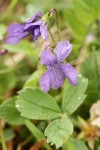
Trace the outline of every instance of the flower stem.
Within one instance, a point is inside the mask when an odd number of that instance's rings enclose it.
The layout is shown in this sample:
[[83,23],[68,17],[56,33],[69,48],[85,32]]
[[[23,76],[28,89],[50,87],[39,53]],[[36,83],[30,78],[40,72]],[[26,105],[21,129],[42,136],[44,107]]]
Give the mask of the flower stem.
[[54,38],[49,28],[48,30],[51,38],[54,43],[55,46],[56,44],[55,39]]
[[58,14],[56,8],[55,10],[56,20],[56,24],[58,32],[59,42],[61,40],[60,31],[60,29],[58,19]]
[[[98,70],[99,70],[98,65],[96,54],[95,48],[93,48],[94,60],[94,65],[96,78],[97,84],[97,89],[99,92],[100,88],[100,82],[99,75],[100,77]],[[100,99],[100,95],[99,93],[99,97]]]
[[0,134],[2,147],[3,150],[7,150],[7,149],[4,136],[3,130],[0,124]]

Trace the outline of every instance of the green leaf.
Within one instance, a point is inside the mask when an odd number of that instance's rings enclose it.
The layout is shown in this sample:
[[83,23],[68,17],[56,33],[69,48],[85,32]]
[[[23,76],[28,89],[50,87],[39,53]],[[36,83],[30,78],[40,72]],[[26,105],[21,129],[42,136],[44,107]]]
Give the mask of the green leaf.
[[23,40],[21,41],[17,44],[15,45],[5,44],[4,43],[3,48],[7,49],[11,52],[17,52],[27,55],[32,56],[36,56],[39,52],[39,51],[35,46],[35,45],[26,40]]
[[63,147],[63,150],[89,150],[83,141],[81,141],[77,139],[70,139],[70,141],[69,139]]
[[67,85],[65,85],[64,90],[62,104],[62,110],[63,112],[67,112],[69,115],[73,113],[82,103],[86,97],[86,95],[84,95],[85,92],[87,88],[88,84],[88,80],[80,75],[79,76],[78,82],[77,86],[73,87],[68,81]]
[[10,71],[11,72],[7,72],[3,74],[2,73],[1,74],[2,70],[7,70],[5,68],[7,67],[2,63],[0,61],[0,74],[1,72],[0,77],[0,93],[4,92],[9,89],[9,90],[15,87],[15,86],[17,82],[16,74],[15,73]]
[[20,111],[21,115],[27,118],[32,119],[38,119],[42,120],[45,119],[43,120],[53,119],[59,117],[60,117],[61,113],[60,109],[53,98],[48,94],[45,93],[38,88],[29,88],[25,89],[19,92],[18,101],[17,99],[17,104],[19,107],[18,106],[18,111]]
[[87,31],[85,25],[79,20],[75,14],[76,13],[70,10],[68,12],[67,10],[64,14],[64,17],[66,21],[66,25],[67,23],[69,27],[72,31],[75,36],[80,40],[84,38],[86,34]]
[[100,150],[100,146],[99,144],[98,150]]
[[73,3],[75,10],[76,13],[79,19],[85,24],[90,24],[94,22],[96,20],[100,18],[100,11],[99,7],[100,3],[100,0],[95,0],[97,1],[93,0],[89,1],[91,0],[84,0],[82,1],[78,0],[74,0]]
[[[43,141],[43,140],[46,141],[46,139],[43,133],[33,124],[28,120],[26,120],[25,123],[26,126],[30,131],[31,132],[38,142]],[[46,149],[51,150],[50,146],[48,144],[44,144],[44,146]]]
[[5,32],[6,33],[7,28],[5,24],[0,24],[0,39],[1,41],[4,37]]
[[85,24],[89,24],[94,21],[95,17],[94,12],[94,8],[93,10],[92,6],[95,7],[93,6],[91,1],[87,0],[79,1],[81,0],[76,0],[74,1],[73,2],[75,10],[76,13],[79,19]]
[[13,130],[11,129],[7,129],[5,130],[4,131],[4,136],[6,141],[12,140],[15,136],[15,134]]
[[47,142],[51,143],[51,145],[55,144],[56,146],[56,148],[58,148],[62,146],[65,141],[66,143],[66,141],[72,133],[73,131],[73,125],[71,121],[69,120],[71,119],[65,118],[60,118],[62,119],[58,119],[53,121],[49,124],[45,130],[45,136],[47,136]]
[[100,98],[100,51],[98,50],[99,51],[95,51],[95,53],[91,53],[87,59],[82,63],[80,70],[83,75],[88,78],[89,82],[89,84],[87,90],[87,94],[86,103],[90,104],[89,105],[96,101],[96,100]]
[[0,118],[4,119],[5,121],[11,124],[15,125],[19,125],[24,124],[24,118],[20,116],[20,114],[15,107],[15,102],[16,98],[12,98],[8,100],[7,100],[3,103],[0,105]]
[[33,73],[32,74],[28,79],[25,84],[24,87],[33,87],[37,85],[39,78],[39,71],[36,71]]

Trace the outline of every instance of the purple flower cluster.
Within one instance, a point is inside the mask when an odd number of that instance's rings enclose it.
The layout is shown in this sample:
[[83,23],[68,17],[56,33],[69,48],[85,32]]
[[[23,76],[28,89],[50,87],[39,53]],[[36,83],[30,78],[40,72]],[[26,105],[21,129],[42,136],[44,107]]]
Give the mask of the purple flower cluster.
[[45,92],[48,92],[51,86],[53,89],[57,89],[62,86],[64,82],[64,78],[67,77],[71,84],[75,86],[76,84],[77,86],[77,81],[78,77],[77,73],[74,67],[73,68],[70,64],[66,63],[65,64],[61,62],[71,53],[72,47],[72,45],[68,42],[70,41],[61,41],[61,43],[60,41],[56,47],[55,52],[55,53],[52,52],[50,48],[46,48],[43,52],[41,56],[41,64],[45,64],[46,65],[48,69],[47,71],[42,77],[40,82],[41,86]]
[[[52,51],[50,47],[46,46],[45,50],[42,52],[41,57],[41,64],[45,64],[46,65],[48,69],[46,73],[44,73],[42,77],[40,82],[41,86],[44,91],[44,92],[48,92],[50,88],[57,89],[62,86],[64,82],[64,78],[67,77],[70,82],[73,86],[77,85],[78,76],[76,71],[74,67],[67,63],[62,63],[65,58],[71,53],[72,48],[72,44],[68,43],[70,42],[66,40],[67,41],[62,41],[58,43],[56,47],[55,52]],[[17,44],[20,40],[29,35],[32,35],[33,41],[37,40],[37,38],[41,35],[45,41],[46,40],[49,38],[47,27],[47,23],[51,16],[55,13],[55,9],[51,9],[51,11],[46,14],[42,17],[41,16],[41,12],[39,11],[30,19],[26,22],[27,23],[21,24],[15,23],[11,25],[8,29],[8,36],[6,40],[9,44]]]
[[34,16],[25,23],[24,24],[14,23],[13,24],[9,26],[8,31],[8,36],[6,40],[7,43],[12,44],[17,44],[20,40],[29,35],[33,35],[32,36],[33,41],[37,40],[37,38],[41,35],[45,41],[46,39],[47,41],[49,34],[48,36],[47,26],[44,20],[41,19],[41,13],[39,10]]

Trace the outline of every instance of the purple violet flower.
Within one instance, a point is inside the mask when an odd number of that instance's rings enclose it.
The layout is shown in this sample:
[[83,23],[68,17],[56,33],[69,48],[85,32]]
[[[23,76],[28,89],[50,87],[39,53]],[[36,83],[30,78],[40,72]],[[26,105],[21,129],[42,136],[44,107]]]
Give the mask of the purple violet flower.
[[6,40],[7,43],[12,44],[17,44],[20,40],[29,35],[32,35],[33,41],[37,40],[37,39],[41,34],[44,40],[47,40],[49,35],[48,36],[47,26],[44,20],[40,19],[41,17],[41,13],[39,10],[36,14],[25,23],[24,24],[14,23],[13,24],[9,26],[8,31],[8,36]]
[[68,43],[70,42],[66,40],[67,41],[62,41],[57,44],[55,51],[55,53],[52,52],[50,48],[51,47],[48,47],[42,52],[41,57],[41,64],[45,64],[46,65],[48,69],[46,73],[44,73],[41,79],[40,84],[42,88],[45,91],[43,92],[48,92],[51,86],[53,89],[57,89],[62,86],[64,82],[64,78],[67,77],[70,82],[73,86],[76,86],[77,85],[78,75],[74,67],[73,68],[70,64],[66,63],[65,64],[61,62],[71,53],[72,48],[72,44]]

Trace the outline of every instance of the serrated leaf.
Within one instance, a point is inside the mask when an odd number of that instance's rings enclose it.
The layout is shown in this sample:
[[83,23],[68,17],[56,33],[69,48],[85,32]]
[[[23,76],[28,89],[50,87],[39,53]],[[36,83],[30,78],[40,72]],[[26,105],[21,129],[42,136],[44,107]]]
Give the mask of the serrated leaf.
[[18,99],[16,104],[19,106],[18,109],[18,110],[21,114],[23,116],[30,119],[38,119],[42,120],[45,119],[43,120],[53,119],[58,117],[62,114],[61,113],[60,109],[55,101],[50,95],[45,93],[41,90],[38,88],[27,88],[27,89],[20,91],[19,94]]
[[[46,140],[46,139],[43,133],[33,124],[28,120],[26,120],[25,123],[26,126],[30,131],[36,139],[39,143],[41,140],[47,141]],[[50,146],[49,145],[45,143],[44,146],[46,149],[51,150]]]
[[73,87],[70,83],[67,83],[64,88],[63,98],[62,103],[62,110],[63,112],[67,112],[68,115],[69,113],[69,115],[73,113],[82,103],[86,97],[86,95],[84,95],[85,92],[87,88],[88,84],[88,80],[80,75],[79,77],[77,86]]
[[15,107],[15,100],[17,99],[14,98],[10,98],[12,99],[7,100],[3,103],[0,105],[0,118],[4,119],[5,121],[11,124],[15,125],[19,125],[24,124],[24,118],[20,116],[20,114]]
[[53,121],[49,124],[45,130],[45,136],[47,136],[47,141],[49,144],[50,142],[52,146],[53,145],[55,144],[56,148],[58,148],[62,146],[65,141],[66,143],[66,141],[72,133],[73,131],[73,125],[71,121],[69,120],[71,119],[65,118],[60,118],[62,119],[58,119]]
[[76,139],[69,139],[71,140],[67,141],[68,142],[64,145],[63,150],[89,150],[83,141]]

